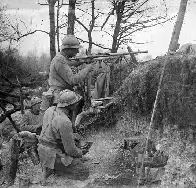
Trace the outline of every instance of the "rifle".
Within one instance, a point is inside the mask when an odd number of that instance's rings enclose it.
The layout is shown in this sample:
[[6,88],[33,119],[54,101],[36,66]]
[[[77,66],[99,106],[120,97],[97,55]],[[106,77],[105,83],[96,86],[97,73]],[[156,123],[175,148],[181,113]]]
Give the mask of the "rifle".
[[79,57],[71,58],[71,60],[82,60],[91,59],[96,60],[96,58],[105,57],[107,58],[115,56],[123,56],[132,54],[147,53],[148,53],[147,49],[146,51],[139,51],[124,53],[108,53],[106,54],[92,55],[84,57]]

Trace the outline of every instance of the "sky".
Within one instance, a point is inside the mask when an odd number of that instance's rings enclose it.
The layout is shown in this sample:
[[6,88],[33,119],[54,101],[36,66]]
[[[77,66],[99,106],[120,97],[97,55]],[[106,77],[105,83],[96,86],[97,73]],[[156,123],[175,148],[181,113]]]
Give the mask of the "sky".
[[[49,32],[49,27],[48,6],[42,6],[37,3],[40,2],[44,4],[45,0],[1,0],[2,4],[7,6],[7,12],[12,20],[16,20],[16,18],[24,20],[28,28],[35,29],[41,29]],[[134,44],[130,44],[133,50],[148,50],[148,55],[152,55],[154,57],[165,54],[167,51],[176,19],[172,20],[174,21],[140,32],[136,33],[134,36],[134,41],[140,42],[144,42],[146,44],[138,45]],[[179,40],[180,45],[187,43],[196,43],[196,26],[195,22],[196,14],[196,0],[189,0],[186,14],[182,28]],[[24,38],[19,44],[19,48],[22,54],[26,54],[29,51],[35,50],[36,52],[40,53],[44,52],[49,53],[49,39],[48,35],[44,33],[39,32]],[[178,11],[180,3],[180,0],[164,0],[168,2],[167,3],[169,15],[175,15]],[[96,32],[93,36],[94,39],[98,39],[98,42],[102,42],[107,45],[110,41],[110,39],[104,35]],[[149,0],[153,4],[158,4],[159,0]],[[81,34],[83,39],[87,38],[86,34],[82,33]],[[103,8],[104,0],[99,0]],[[67,6],[64,9],[65,13],[67,10]],[[66,28],[64,28],[65,32],[66,34]]]

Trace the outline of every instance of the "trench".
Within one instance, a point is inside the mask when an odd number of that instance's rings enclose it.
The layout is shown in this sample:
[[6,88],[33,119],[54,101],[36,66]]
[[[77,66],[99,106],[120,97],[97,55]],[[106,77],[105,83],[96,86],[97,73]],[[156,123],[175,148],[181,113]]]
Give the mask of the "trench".
[[[89,178],[85,181],[73,180],[69,179],[65,176],[61,175],[53,175],[48,178],[46,187],[57,188],[101,188],[108,188],[112,187],[119,188],[127,188],[125,187],[136,188],[137,186],[137,176],[134,172],[132,166],[132,158],[131,153],[127,150],[121,149],[122,144],[125,137],[130,136],[132,127],[129,122],[125,122],[123,119],[118,122],[116,126],[108,128],[101,127],[94,129],[92,128],[87,131],[85,136],[84,141],[92,141],[93,144],[89,151],[85,156],[88,159],[86,163],[88,165],[90,172]],[[19,168],[15,182],[15,183],[11,188],[19,187],[19,177],[29,177],[31,183],[30,187],[35,188],[44,187],[40,185],[41,177],[41,164],[34,166],[28,157],[22,160],[19,164]],[[144,185],[139,187],[145,187]]]

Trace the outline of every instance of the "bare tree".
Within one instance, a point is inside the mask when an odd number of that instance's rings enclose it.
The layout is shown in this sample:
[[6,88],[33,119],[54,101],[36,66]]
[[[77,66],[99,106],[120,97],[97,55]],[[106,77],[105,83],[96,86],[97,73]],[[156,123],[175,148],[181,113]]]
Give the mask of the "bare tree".
[[55,5],[57,1],[58,0],[47,0],[48,2],[49,7],[49,11],[50,27],[50,54],[52,60],[53,58],[56,54],[55,39]]
[[177,20],[174,27],[170,43],[168,51],[175,52],[177,50],[178,46],[178,41],[180,34],[181,29],[183,22],[186,10],[188,0],[181,0],[180,6],[178,14]]
[[[86,7],[85,11],[83,8],[80,7],[84,5],[83,4],[80,6],[75,7],[82,12],[85,14],[83,15],[88,15],[87,17],[89,18],[90,16],[89,26],[87,26],[81,21],[79,17],[74,16],[74,10],[72,13],[72,17],[69,17],[70,16],[66,14],[66,18],[67,16],[68,18],[68,22],[71,21],[73,17],[77,23],[87,32],[88,37],[88,41],[85,41],[81,39],[84,42],[88,42],[89,46],[88,47],[87,53],[90,54],[91,54],[93,44],[96,44],[93,41],[92,34],[93,30],[96,25],[95,24],[96,19],[99,17],[99,14],[95,15],[95,0],[91,0],[87,3],[89,3],[91,7],[90,10],[92,11],[89,11],[89,6],[84,6]],[[73,31],[73,24],[74,24],[72,21],[72,26],[70,25],[69,27],[69,23],[68,24],[68,27],[69,31],[67,32]],[[82,3],[78,3],[78,5],[80,4]],[[71,26],[72,28],[71,30]],[[100,46],[101,48],[101,45]]]
[[75,19],[75,14],[76,0],[69,0],[68,16],[68,23],[67,30],[67,34],[71,34],[74,35],[74,31]]
[[[5,27],[1,25],[0,30],[2,30],[0,38],[0,42],[5,41],[9,41],[11,45],[12,44],[15,42],[17,42],[17,43],[22,39],[37,32],[42,32],[49,35],[50,33],[46,31],[39,29],[35,29],[35,30],[26,25],[26,24],[21,18],[17,16],[17,12],[16,14],[16,18],[13,22],[13,18],[12,20],[7,16],[6,15],[4,19],[3,23],[4,22],[6,26]],[[4,33],[3,30],[6,31],[4,35]]]
[[5,13],[6,9],[5,7],[1,6],[0,7],[0,42],[9,41],[9,42],[13,40],[14,38],[15,40],[16,34],[17,36],[19,30],[17,26],[17,28],[14,28],[13,23],[12,25]]
[[[130,43],[130,42],[135,43],[132,39],[132,35],[136,32],[140,31],[147,28],[152,27],[165,22],[171,19],[172,18],[167,18],[167,14],[163,15],[157,15],[150,16],[152,15],[149,15],[153,13],[154,7],[150,7],[145,6],[149,0],[134,0],[136,1],[128,0],[120,0],[122,1],[114,0],[108,0],[111,4],[111,10],[108,15],[104,23],[101,28],[103,30],[111,15],[115,15],[116,16],[116,20],[115,24],[111,24],[111,30],[112,31],[108,32],[108,27],[105,32],[112,37],[112,52],[117,52],[118,49],[120,45]],[[113,34],[110,33],[113,31]],[[149,11],[150,14],[148,14]]]

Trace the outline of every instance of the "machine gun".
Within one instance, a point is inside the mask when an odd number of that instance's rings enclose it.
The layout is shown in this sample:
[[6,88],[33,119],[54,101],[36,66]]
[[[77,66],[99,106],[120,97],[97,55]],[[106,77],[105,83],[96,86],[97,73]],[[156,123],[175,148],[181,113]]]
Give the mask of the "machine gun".
[[80,56],[72,58],[70,59],[72,60],[89,60],[87,59],[95,60],[99,60],[99,58],[109,58],[117,56],[123,56],[132,54],[147,53],[148,53],[147,49],[146,51],[139,51],[124,53],[108,53],[95,55],[91,55],[84,57],[78,57]]

